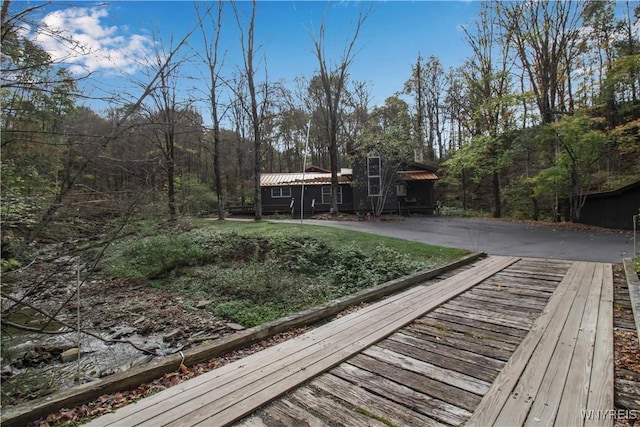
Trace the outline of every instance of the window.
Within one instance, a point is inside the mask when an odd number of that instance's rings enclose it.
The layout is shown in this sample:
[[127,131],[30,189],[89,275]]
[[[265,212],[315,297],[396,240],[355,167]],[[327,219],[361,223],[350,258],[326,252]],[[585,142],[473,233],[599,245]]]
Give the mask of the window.
[[274,198],[290,198],[291,196],[291,188],[289,187],[272,187],[271,190],[271,197]]
[[380,196],[381,192],[381,166],[379,154],[376,152],[371,152],[368,156],[367,161],[368,183],[368,196]]
[[403,197],[407,195],[406,190],[406,185],[404,184],[397,184],[396,188],[396,192],[397,196]]
[[[321,188],[322,204],[330,204],[331,202],[331,187],[329,186],[324,186]],[[337,202],[338,204],[342,204],[342,187],[338,186]]]

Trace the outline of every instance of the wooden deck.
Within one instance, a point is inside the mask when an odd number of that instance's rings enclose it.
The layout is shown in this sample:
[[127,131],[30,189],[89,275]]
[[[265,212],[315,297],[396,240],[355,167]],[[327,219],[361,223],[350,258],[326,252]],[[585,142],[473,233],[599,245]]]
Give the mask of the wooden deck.
[[306,334],[200,376],[93,421],[90,426],[172,425],[177,426],[218,426],[236,424],[240,426],[325,425],[369,426],[408,425],[583,425],[588,409],[598,425],[612,424],[613,382],[612,278],[610,265],[577,262],[490,257],[452,276],[435,279],[316,328]]

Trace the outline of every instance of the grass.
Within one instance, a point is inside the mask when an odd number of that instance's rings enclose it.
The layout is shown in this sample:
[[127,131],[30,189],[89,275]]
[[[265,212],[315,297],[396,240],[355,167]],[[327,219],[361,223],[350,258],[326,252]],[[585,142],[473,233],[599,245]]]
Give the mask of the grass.
[[187,231],[172,230],[137,238],[111,246],[102,265],[104,272],[112,277],[145,279],[155,286],[196,299],[211,301],[207,308],[217,315],[246,326],[255,326],[410,273],[439,266],[459,258],[469,252],[353,231],[320,226],[264,222],[207,221],[199,220]]

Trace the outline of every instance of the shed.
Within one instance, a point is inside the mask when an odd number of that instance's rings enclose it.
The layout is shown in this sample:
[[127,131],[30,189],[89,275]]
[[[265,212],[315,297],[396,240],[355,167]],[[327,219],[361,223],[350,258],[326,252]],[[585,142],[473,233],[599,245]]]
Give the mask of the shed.
[[633,229],[633,216],[638,215],[640,208],[640,181],[631,184],[613,191],[595,193],[587,195],[585,202],[580,212],[579,222],[585,224],[617,229]]

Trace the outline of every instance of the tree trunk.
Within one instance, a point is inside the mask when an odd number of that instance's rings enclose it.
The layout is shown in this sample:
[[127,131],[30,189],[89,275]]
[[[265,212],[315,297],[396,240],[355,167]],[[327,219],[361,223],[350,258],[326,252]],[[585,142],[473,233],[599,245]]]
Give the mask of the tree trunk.
[[217,204],[217,215],[219,220],[224,220],[224,208],[223,185],[221,178],[221,155],[220,144],[221,146],[219,127],[217,121],[217,114],[216,116],[214,126],[214,176],[216,188]]
[[172,142],[171,144],[169,153],[169,157],[167,160],[167,177],[168,183],[167,189],[168,205],[170,220],[171,223],[175,223],[177,216],[175,198],[175,185],[174,180],[175,171],[174,150],[174,146]]
[[495,218],[501,218],[501,210],[500,189],[500,185],[499,174],[495,170],[492,174],[492,182],[493,204],[493,209],[492,216]]

